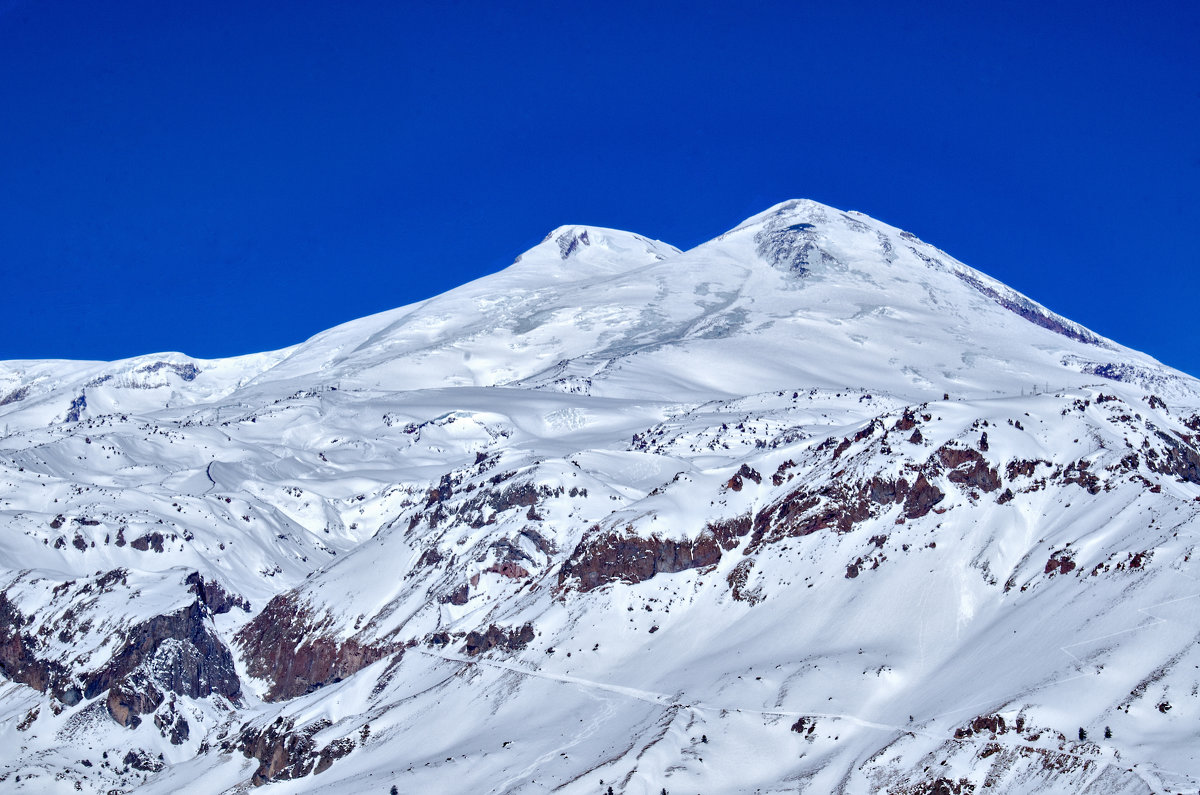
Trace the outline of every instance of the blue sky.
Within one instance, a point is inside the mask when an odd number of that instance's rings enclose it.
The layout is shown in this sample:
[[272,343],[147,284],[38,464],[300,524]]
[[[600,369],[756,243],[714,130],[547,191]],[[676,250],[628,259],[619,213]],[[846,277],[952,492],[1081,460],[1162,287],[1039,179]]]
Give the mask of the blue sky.
[[288,346],[340,322],[426,297],[505,266],[555,226],[573,222],[623,228],[688,248],[778,201],[804,196],[899,225],[1082,324],[1198,375],[1195,317],[1200,189],[1200,3],[755,3],[549,3],[81,2],[0,0],[0,270],[4,277],[0,358],[115,358],[170,349],[212,358]]

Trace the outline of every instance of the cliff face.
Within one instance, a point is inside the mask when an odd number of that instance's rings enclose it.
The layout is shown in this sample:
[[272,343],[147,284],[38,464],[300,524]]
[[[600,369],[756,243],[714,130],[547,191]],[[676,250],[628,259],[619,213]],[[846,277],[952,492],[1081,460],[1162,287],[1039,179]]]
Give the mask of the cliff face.
[[374,662],[398,650],[395,646],[365,646],[353,638],[342,641],[329,635],[330,625],[316,622],[293,592],[274,597],[259,615],[238,633],[237,641],[250,674],[271,684],[264,696],[268,701],[285,700],[309,693],[329,684],[339,682]]

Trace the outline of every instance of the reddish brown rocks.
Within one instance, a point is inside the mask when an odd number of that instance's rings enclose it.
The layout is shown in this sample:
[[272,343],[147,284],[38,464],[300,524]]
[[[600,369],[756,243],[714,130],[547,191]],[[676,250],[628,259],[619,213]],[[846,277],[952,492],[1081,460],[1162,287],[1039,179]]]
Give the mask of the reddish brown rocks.
[[342,641],[323,633],[325,626],[314,621],[309,611],[299,603],[294,592],[275,596],[260,614],[237,634],[237,642],[243,651],[250,674],[272,683],[264,698],[269,701],[279,701],[306,694],[326,685],[337,682],[392,653],[402,653],[400,648],[388,645],[374,646],[361,643],[353,638]]
[[1069,483],[1077,485],[1093,495],[1098,494],[1102,489],[1102,484],[1098,477],[1090,471],[1090,462],[1081,458],[1080,460],[1067,466],[1060,476],[1063,483]]
[[530,572],[521,566],[509,561],[503,561],[486,568],[485,572],[497,573],[502,576],[512,579],[524,579],[530,577]]
[[1051,462],[1039,459],[1034,460],[1014,459],[1006,465],[1006,476],[1010,481],[1019,477],[1032,477],[1036,472],[1037,466],[1042,465],[1048,467],[1052,467]]
[[573,583],[579,591],[589,591],[615,581],[635,583],[649,579],[659,573],[670,573],[716,564],[720,559],[723,550],[715,535],[710,531],[703,532],[696,540],[674,540],[654,536],[643,538],[633,534],[631,527],[621,534],[615,531],[601,532],[595,526],[579,543],[569,559],[559,571],[559,587],[569,586]]
[[451,592],[443,597],[442,602],[460,606],[466,604],[469,599],[470,587],[467,583],[463,583]]
[[746,558],[739,562],[730,572],[726,578],[731,590],[731,595],[735,600],[746,602],[752,606],[764,600],[758,588],[751,589],[747,587],[749,576],[755,565],[753,558]]
[[1007,732],[1006,720],[1001,715],[985,715],[975,717],[967,726],[956,729],[954,735],[956,739],[962,739],[985,732],[997,735]]
[[319,751],[314,736],[331,725],[329,721],[322,719],[296,730],[294,720],[280,717],[264,728],[244,728],[236,739],[221,746],[227,752],[237,749],[246,757],[257,759],[260,763],[250,781],[256,787],[274,781],[293,780],[324,772],[337,760],[351,753],[357,745],[352,738],[335,739]]
[[791,727],[791,731],[810,737],[810,739],[815,731],[817,724],[816,718],[808,716],[801,716]]
[[1002,485],[997,471],[990,467],[980,452],[971,449],[943,446],[936,453],[938,460],[947,470],[946,475],[948,480],[957,485],[974,487],[984,492],[996,491]]
[[761,484],[762,480],[761,474],[754,469],[743,463],[737,473],[735,473],[725,485],[728,489],[735,491],[741,491],[746,480],[752,481],[756,484]]
[[927,515],[946,495],[921,473],[911,485],[905,478],[893,480],[877,476],[862,483],[849,483],[835,479],[814,491],[801,487],[760,511],[754,518],[751,550],[786,537],[803,536],[831,528],[840,533],[850,532],[856,525],[879,514],[882,509],[898,503],[903,504],[903,518],[914,519]]
[[193,572],[186,578],[185,583],[199,598],[200,602],[206,606],[213,614],[223,614],[228,612],[235,606],[246,612],[250,611],[250,604],[244,597],[226,591],[218,582],[207,580],[197,572]]
[[[920,474],[910,490],[904,496],[905,515],[906,519],[916,519],[925,515],[944,499],[945,495],[940,489],[928,482],[924,474]],[[904,479],[899,482],[904,485]]]
[[1055,574],[1068,574],[1076,568],[1076,564],[1073,560],[1069,551],[1064,551],[1053,554],[1044,567],[1044,573],[1052,576]]
[[131,678],[114,684],[109,690],[105,706],[111,718],[122,727],[135,728],[141,723],[140,715],[153,712],[163,702],[163,696],[160,690],[142,677]]
[[79,690],[75,687],[68,668],[57,661],[38,657],[39,642],[34,635],[20,631],[29,621],[8,598],[6,594],[0,592],[0,671],[5,677],[43,692],[49,692],[57,699],[67,704],[77,704],[81,697]]
[[903,413],[901,418],[893,425],[893,430],[898,431],[908,431],[916,428],[917,422],[914,411],[910,408],[906,408]]

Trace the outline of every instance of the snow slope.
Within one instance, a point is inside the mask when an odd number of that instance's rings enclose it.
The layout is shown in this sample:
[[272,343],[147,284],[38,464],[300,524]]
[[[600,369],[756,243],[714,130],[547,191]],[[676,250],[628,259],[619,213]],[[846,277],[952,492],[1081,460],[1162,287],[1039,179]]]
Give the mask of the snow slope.
[[280,792],[648,792],[1168,792],[1200,788],[1195,731],[1200,703],[1195,541],[1200,501],[1200,383],[1076,324],[915,238],[866,216],[802,200],[780,204],[688,252],[623,231],[562,226],[505,270],[420,303],[345,324],[285,350],[212,362],[169,353],[116,362],[0,362],[0,674],[0,782],[11,791],[238,792],[259,784]]

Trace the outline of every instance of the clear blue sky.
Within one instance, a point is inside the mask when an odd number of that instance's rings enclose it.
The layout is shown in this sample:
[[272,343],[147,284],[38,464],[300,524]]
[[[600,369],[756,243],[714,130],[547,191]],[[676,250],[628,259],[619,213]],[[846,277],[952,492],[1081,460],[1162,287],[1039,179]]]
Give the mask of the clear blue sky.
[[212,358],[290,345],[339,322],[421,299],[505,266],[559,223],[620,227],[689,248],[782,199],[805,196],[903,227],[1079,322],[1183,369],[1200,375],[1195,308],[1200,286],[1200,2],[874,3],[501,3],[0,0],[0,358],[112,358],[169,350]]

